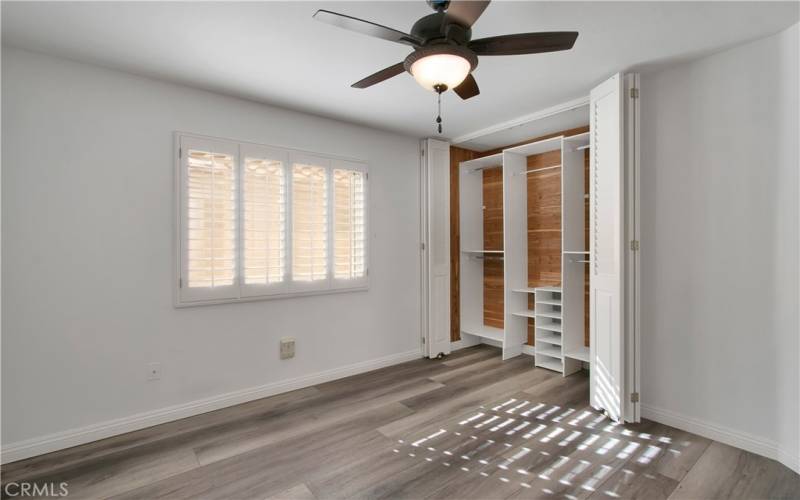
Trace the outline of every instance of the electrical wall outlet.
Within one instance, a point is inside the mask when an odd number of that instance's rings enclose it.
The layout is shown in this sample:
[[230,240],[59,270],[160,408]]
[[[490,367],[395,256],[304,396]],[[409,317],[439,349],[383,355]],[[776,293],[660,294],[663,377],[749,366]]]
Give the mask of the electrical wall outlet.
[[280,340],[280,359],[287,359],[295,357],[295,339],[291,337],[285,337]]
[[152,381],[161,379],[161,370],[162,368],[161,363],[156,362],[148,363],[148,370],[147,379]]

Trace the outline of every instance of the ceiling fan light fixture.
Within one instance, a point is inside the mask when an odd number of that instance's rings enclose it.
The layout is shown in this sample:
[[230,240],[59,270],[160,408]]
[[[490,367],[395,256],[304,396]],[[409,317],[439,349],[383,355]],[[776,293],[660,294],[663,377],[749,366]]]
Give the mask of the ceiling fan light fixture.
[[471,69],[469,62],[461,56],[448,54],[438,54],[425,57],[412,64],[410,71],[417,82],[424,88],[428,90],[436,91],[436,85],[443,85],[450,89],[454,88],[460,84],[466,77],[469,73]]
[[409,55],[405,62],[406,69],[422,87],[430,91],[439,92],[443,84],[448,89],[453,89],[463,82],[477,64],[477,57],[468,49],[462,47],[449,45],[441,45],[421,48]]

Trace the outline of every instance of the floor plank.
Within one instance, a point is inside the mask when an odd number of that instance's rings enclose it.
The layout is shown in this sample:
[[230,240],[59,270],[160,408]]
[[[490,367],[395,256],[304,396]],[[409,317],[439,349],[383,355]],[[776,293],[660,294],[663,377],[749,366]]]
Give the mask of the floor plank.
[[674,499],[694,499],[698,498],[719,499],[800,498],[800,476],[772,460],[717,442],[712,442],[694,466],[687,474],[669,498]]
[[476,346],[458,351],[442,360],[418,360],[209,413],[0,467],[3,481],[68,482],[71,498],[152,499],[264,499],[311,500],[335,498],[405,499],[610,498],[676,499],[721,498],[800,498],[800,477],[777,462],[648,420],[636,425],[616,425],[588,405],[588,378],[585,372],[568,377],[533,366],[532,358],[523,356],[503,362],[496,347]]

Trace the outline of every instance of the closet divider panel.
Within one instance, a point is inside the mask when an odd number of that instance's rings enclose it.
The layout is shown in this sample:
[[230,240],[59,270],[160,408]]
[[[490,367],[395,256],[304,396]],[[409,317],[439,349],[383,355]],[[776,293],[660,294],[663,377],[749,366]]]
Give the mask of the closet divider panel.
[[527,210],[526,159],[523,155],[504,151],[502,176],[503,196],[503,231],[505,271],[504,277],[505,319],[505,338],[503,346],[503,359],[507,359],[521,354],[527,336],[526,332],[527,318],[518,316],[512,313],[533,309],[528,307],[528,294],[516,291],[527,287],[527,271],[528,263],[527,244],[528,214]]
[[[504,216],[503,195],[503,168],[487,168],[482,171],[483,221],[483,250],[503,250],[503,220]],[[503,286],[504,268],[503,259],[495,257],[485,257],[483,267],[483,317],[484,325],[502,329],[504,325],[503,313],[504,309],[504,299]]]

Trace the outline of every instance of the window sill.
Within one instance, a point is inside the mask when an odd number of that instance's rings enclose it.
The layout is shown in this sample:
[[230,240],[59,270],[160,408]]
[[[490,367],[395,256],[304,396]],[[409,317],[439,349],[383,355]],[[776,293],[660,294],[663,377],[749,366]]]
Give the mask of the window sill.
[[362,286],[321,290],[314,290],[302,292],[293,292],[259,296],[252,296],[228,299],[216,299],[199,301],[182,302],[176,297],[174,301],[174,308],[178,309],[214,305],[253,302],[287,299],[302,297],[327,295],[356,292],[364,292],[369,290],[369,283]]

